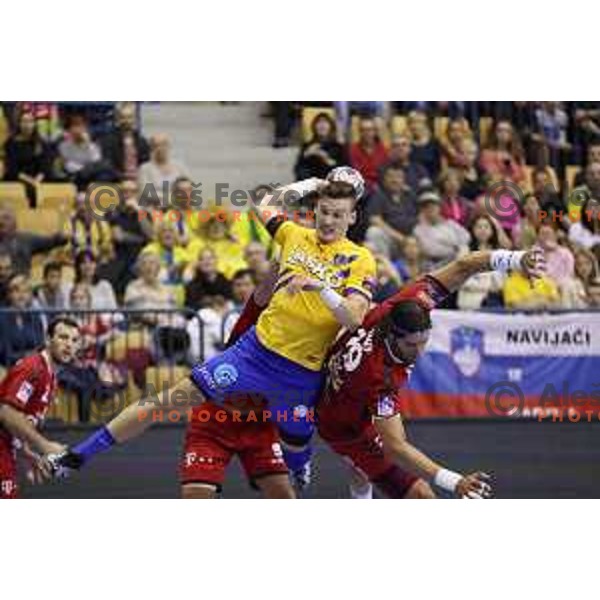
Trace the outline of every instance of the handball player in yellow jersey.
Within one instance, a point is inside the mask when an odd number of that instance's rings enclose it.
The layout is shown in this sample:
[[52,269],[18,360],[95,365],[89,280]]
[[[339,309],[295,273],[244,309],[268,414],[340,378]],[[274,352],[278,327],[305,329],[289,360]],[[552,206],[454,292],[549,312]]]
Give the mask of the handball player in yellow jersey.
[[[311,179],[281,188],[263,200],[267,206],[278,198],[287,199],[293,193],[297,196],[315,193],[315,229],[309,229],[283,218],[281,213],[265,220],[265,226],[281,249],[279,276],[272,299],[254,326],[222,354],[194,367],[189,378],[182,380],[162,395],[160,409],[188,409],[191,400],[195,405],[207,399],[219,403],[237,396],[252,394],[267,399],[269,409],[280,430],[288,466],[298,478],[307,477],[310,454],[308,444],[314,429],[313,409],[324,381],[323,365],[328,352],[342,327],[351,330],[359,327],[369,308],[376,271],[375,261],[369,251],[347,239],[347,231],[356,220],[357,203],[364,187],[361,175],[349,167],[334,169],[327,181]],[[136,436],[149,426],[149,419],[139,419],[138,410],[149,406],[143,398],[138,404],[131,405],[107,425],[54,461],[58,467],[79,466],[96,453]]]

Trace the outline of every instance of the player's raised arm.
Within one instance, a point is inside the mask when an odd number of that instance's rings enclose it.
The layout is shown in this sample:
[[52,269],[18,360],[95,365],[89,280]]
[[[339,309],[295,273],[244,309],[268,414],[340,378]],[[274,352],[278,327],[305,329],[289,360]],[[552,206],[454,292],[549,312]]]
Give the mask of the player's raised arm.
[[488,476],[483,473],[476,473],[465,476],[448,470],[431,459],[410,443],[407,439],[400,414],[388,418],[374,418],[374,425],[383,442],[384,451],[394,463],[403,469],[428,481],[440,488],[462,498],[488,498],[491,494],[491,488],[487,480]]
[[518,271],[533,279],[541,276],[545,270],[545,261],[542,250],[536,248],[526,251],[517,251],[501,250],[472,252],[461,257],[444,267],[432,273],[431,276],[445,287],[451,293],[457,290],[473,275],[484,272],[493,271],[504,273],[511,271]]

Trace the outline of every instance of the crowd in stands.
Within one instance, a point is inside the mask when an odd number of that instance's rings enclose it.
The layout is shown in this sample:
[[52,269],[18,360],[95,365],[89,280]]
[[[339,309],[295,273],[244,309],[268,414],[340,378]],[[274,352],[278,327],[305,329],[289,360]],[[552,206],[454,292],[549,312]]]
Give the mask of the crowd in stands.
[[[19,103],[2,108],[8,129],[0,153],[0,307],[11,309],[0,312],[0,366],[7,367],[42,343],[48,316],[43,311],[75,311],[85,332],[85,347],[80,362],[61,373],[61,384],[81,396],[92,387],[101,398],[130,384],[128,374],[143,388],[145,368],[155,363],[188,364],[218,352],[255,285],[269,271],[272,249],[269,235],[256,220],[236,219],[222,209],[211,208],[206,219],[192,211],[184,217],[170,218],[179,207],[192,206],[193,184],[185,165],[173,158],[169,136],[158,134],[146,139],[139,125],[134,103],[116,105],[109,128],[88,113],[50,104]],[[310,106],[295,165],[295,177],[324,177],[335,166],[350,164],[363,173],[368,189],[349,237],[373,251],[378,269],[377,303],[426,271],[441,267],[467,251],[540,246],[547,252],[548,274],[533,285],[520,275],[481,274],[472,278],[448,302],[447,307],[468,310],[503,307],[519,310],[594,308],[600,306],[600,220],[600,106],[592,103],[384,103],[376,102]],[[13,205],[1,197],[2,182],[22,182],[30,209],[40,211],[42,184],[52,181],[72,184],[76,193],[57,229],[31,233]],[[85,202],[87,187],[98,182],[118,183],[124,200],[102,219],[93,218]],[[279,147],[291,143],[294,111],[288,103],[274,103]],[[497,182],[513,184],[501,188],[498,211],[485,201],[486,191]],[[151,207],[139,199],[150,186],[154,191]],[[80,417],[85,420],[90,402],[80,401]],[[257,196],[266,194],[269,186],[258,186]],[[573,218],[574,211],[591,218]]]

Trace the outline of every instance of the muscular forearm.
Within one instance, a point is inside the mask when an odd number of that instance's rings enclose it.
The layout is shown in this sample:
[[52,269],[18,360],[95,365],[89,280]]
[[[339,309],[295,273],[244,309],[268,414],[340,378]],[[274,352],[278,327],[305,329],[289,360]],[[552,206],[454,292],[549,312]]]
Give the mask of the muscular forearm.
[[443,467],[431,459],[418,449],[411,444],[406,440],[400,441],[396,440],[386,443],[384,438],[384,451],[389,458],[396,464],[403,469],[419,477],[428,481],[433,481],[436,475]]
[[2,405],[0,408],[0,422],[9,433],[26,443],[42,454],[52,451],[52,443],[37,431],[35,427],[22,413],[8,405]]

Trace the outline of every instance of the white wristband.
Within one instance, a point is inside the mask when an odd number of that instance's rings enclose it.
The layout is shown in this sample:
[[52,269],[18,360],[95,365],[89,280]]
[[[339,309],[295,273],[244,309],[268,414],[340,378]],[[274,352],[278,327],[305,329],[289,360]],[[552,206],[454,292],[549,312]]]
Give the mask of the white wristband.
[[334,311],[340,307],[343,302],[343,297],[338,293],[334,290],[328,287],[324,287],[324,288],[320,290],[319,294],[321,298],[327,307]]
[[491,253],[490,265],[493,270],[501,273],[505,273],[509,271],[521,270],[521,263],[522,259],[525,254],[525,251],[496,250]]
[[436,472],[433,481],[434,484],[442,489],[451,493],[455,491],[457,486],[462,477],[463,476],[459,474],[446,469],[441,469]]

